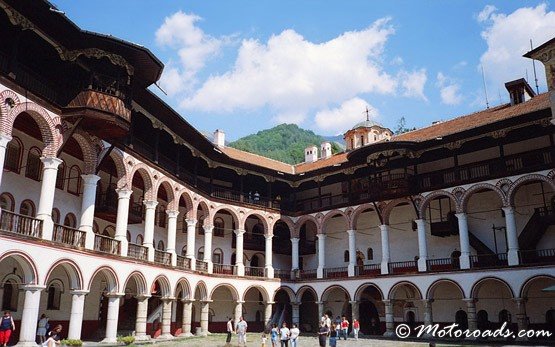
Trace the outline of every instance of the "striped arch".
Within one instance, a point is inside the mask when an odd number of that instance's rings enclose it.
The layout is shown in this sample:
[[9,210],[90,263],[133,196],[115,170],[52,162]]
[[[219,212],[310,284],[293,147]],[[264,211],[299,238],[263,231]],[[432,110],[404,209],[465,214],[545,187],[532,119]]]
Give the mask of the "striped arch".
[[[210,208],[209,202],[204,199],[199,199],[196,203],[194,207],[194,214],[197,220],[197,221],[201,218],[199,217],[204,217],[204,225],[212,225],[212,221],[214,216],[213,210],[212,212]],[[202,208],[202,214],[199,213],[199,208]]]
[[292,288],[291,288],[287,286],[283,285],[281,286],[275,290],[272,296],[272,301],[276,302],[276,297],[277,293],[281,290],[285,292],[288,296],[291,303],[297,302],[296,299],[295,293]]
[[444,279],[446,278],[442,279],[439,279],[433,282],[428,288],[426,292],[426,298],[430,300],[434,298],[434,294],[437,287],[438,286],[443,283],[448,283],[456,286],[460,292],[461,296],[461,299],[467,298],[466,297],[465,293],[462,287],[455,281],[450,279]]
[[[117,184],[117,188],[123,188],[127,186],[128,182],[128,171],[126,166],[124,163],[124,159],[123,152],[117,148],[113,148],[109,154],[110,157],[113,161],[116,168],[117,180],[118,178]],[[99,162],[108,152],[110,148],[104,148],[103,144],[101,141],[102,149],[98,155]]]
[[97,275],[102,275],[105,277],[107,284],[107,291],[111,293],[117,293],[120,287],[117,275],[115,270],[108,266],[101,266],[95,270],[93,274],[89,280],[87,290],[91,291],[92,284]]
[[481,183],[472,186],[467,190],[464,193],[461,199],[460,205],[461,211],[466,213],[469,201],[472,195],[481,191],[490,190],[496,193],[499,197],[502,203],[502,207],[507,205],[506,201],[507,201],[505,193],[498,187],[488,183]]
[[354,297],[356,301],[360,301],[361,299],[362,294],[367,288],[372,287],[376,289],[380,295],[380,299],[383,300],[385,299],[383,292],[380,287],[377,284],[370,282],[362,284],[358,287],[355,293]]
[[420,299],[424,298],[423,297],[422,293],[418,287],[418,286],[413,283],[409,281],[401,281],[393,285],[388,294],[388,300],[393,300],[395,295],[400,288],[405,287],[405,286],[413,289],[416,295],[417,293]]
[[282,214],[279,219],[278,218],[274,224],[274,228],[278,221],[280,221],[287,225],[288,229],[289,229],[289,233],[291,237],[295,231],[295,223],[287,216],[283,216]]
[[221,283],[217,285],[211,290],[209,297],[209,300],[213,300],[213,296],[215,292],[218,288],[225,288],[229,289],[230,292],[233,299],[233,300],[238,301],[240,297],[238,292],[234,286],[228,283]]
[[83,174],[95,174],[98,162],[98,158],[96,149],[92,140],[89,135],[78,128],[72,136],[79,145],[83,154],[84,166]]
[[326,222],[332,219],[333,217],[338,216],[342,216],[345,222],[345,224],[347,228],[347,230],[350,230],[351,223],[351,219],[344,212],[340,210],[333,210],[326,213],[326,214],[323,218],[321,223],[321,227],[322,233],[326,234]]
[[555,282],[555,276],[544,274],[546,275],[543,274],[539,275],[535,275],[527,279],[522,285],[519,291],[519,297],[522,298],[526,298],[529,288],[534,281],[540,279],[546,279]]
[[183,188],[176,192],[176,204],[178,208],[179,206],[180,199],[183,199],[185,201],[186,211],[187,209],[186,215],[187,219],[194,219],[196,216],[193,199],[192,198],[191,193],[188,189],[184,188]]
[[[246,231],[246,222],[249,217],[256,217],[260,220],[264,227],[264,231],[265,235],[272,235],[274,230],[270,230],[270,224],[268,221],[267,217],[266,217],[260,213],[255,211],[251,211],[246,213],[245,213],[243,217],[239,220],[241,220],[241,225]],[[244,211],[239,211],[239,215],[240,217],[243,212]],[[273,223],[272,226],[273,228]]]
[[358,223],[358,220],[361,214],[366,211],[375,211],[375,207],[373,204],[367,203],[365,204],[359,205],[354,211],[351,217],[351,224],[350,228],[356,231],[356,227]]
[[166,177],[161,177],[155,184],[153,192],[153,197],[157,197],[157,196],[159,189],[165,189],[168,199],[168,204],[167,209],[170,210],[177,210],[177,208],[178,200],[176,203],[176,197],[175,193],[173,189],[172,181],[168,178]]
[[[177,282],[174,292],[174,296],[179,299],[192,299],[192,295],[191,288],[189,282],[185,277],[181,277]],[[178,296],[180,292],[183,293],[181,297]]]
[[198,281],[195,287],[194,295],[194,299],[197,300],[197,292],[199,297],[198,300],[203,301],[209,300],[208,299],[208,294],[207,287],[204,281]]
[[15,102],[14,106],[20,103],[20,101],[18,95],[14,92],[11,90],[7,89],[0,92],[0,116],[3,120],[8,115],[10,108],[6,105],[6,101],[7,99],[11,99]]
[[294,233],[290,236],[298,238],[300,237],[300,230],[303,225],[308,221],[312,221],[316,226],[317,231],[317,235],[321,233],[321,226],[318,220],[314,216],[310,215],[304,215],[295,222],[295,226]]
[[33,261],[31,257],[24,253],[20,251],[8,251],[0,256],[0,262],[8,258],[12,258],[20,265],[23,270],[24,276],[24,284],[36,284],[40,283],[40,281],[36,265]]
[[132,279],[135,283],[137,288],[137,295],[150,295],[149,291],[148,293],[147,281],[143,274],[142,273],[138,271],[133,271],[127,278],[124,283],[123,288],[124,292],[127,286],[130,282]]
[[140,174],[143,180],[145,191],[145,200],[156,200],[156,192],[153,192],[153,179],[150,168],[146,164],[142,163],[137,163],[133,168],[128,178],[128,185],[131,189],[134,175],[137,173]]
[[474,299],[478,299],[477,297],[477,293],[478,293],[481,286],[485,282],[491,280],[498,282],[500,285],[504,285],[509,291],[513,299],[514,298],[515,298],[514,292],[512,287],[504,280],[497,277],[485,277],[476,282],[471,288],[470,297]]
[[156,282],[158,281],[161,292],[161,297],[169,297],[172,295],[172,291],[171,287],[170,282],[166,276],[164,275],[158,275],[154,280],[151,285],[150,288],[150,293],[154,290]]
[[60,266],[67,274],[70,281],[70,288],[73,290],[79,290],[83,289],[83,275],[80,269],[76,263],[72,260],[65,258],[57,261],[51,266],[47,273],[45,277],[44,284],[45,285],[47,284],[53,271]]
[[261,294],[263,298],[263,302],[265,303],[269,302],[269,295],[265,288],[263,286],[257,285],[252,285],[245,289],[245,290],[243,293],[242,299],[240,300],[245,301],[246,301],[246,296],[249,291],[253,289],[254,289],[258,290]]
[[438,190],[440,191],[435,191],[431,193],[424,197],[424,198],[420,204],[419,209],[419,219],[425,219],[425,211],[428,206],[430,202],[436,198],[444,196],[450,198],[454,204],[455,206],[456,211],[460,211],[460,206],[459,202],[455,196],[451,193],[444,190]]
[[38,124],[43,142],[45,146],[41,154],[46,157],[56,157],[57,151],[60,147],[62,142],[62,127],[59,117],[52,118],[44,108],[32,102],[25,102],[17,105],[8,112],[7,117],[1,119],[1,128],[4,133],[11,136],[15,120],[20,114],[24,112],[30,115]]
[[336,289],[338,289],[345,293],[347,296],[347,301],[351,301],[351,296],[349,292],[346,288],[341,285],[339,285],[335,284],[337,285],[332,285],[326,288],[323,292],[321,296],[321,301],[326,301],[326,296],[329,295],[330,292]]
[[311,291],[313,294],[317,302],[318,300],[319,302],[320,298],[315,289],[308,285],[304,285],[297,290],[296,295],[296,302],[301,303],[301,301],[303,294],[307,291]]
[[409,199],[405,198],[401,198],[393,200],[386,204],[382,212],[383,223],[388,226],[390,222],[390,217],[392,212],[394,208],[403,204],[412,204],[412,203]]
[[528,182],[544,182],[551,186],[551,187],[555,192],[555,181],[551,180],[547,176],[538,174],[532,174],[526,175],[521,177],[514,182],[509,189],[507,193],[507,200],[510,206],[514,206],[514,200],[516,193],[520,187],[524,184]]

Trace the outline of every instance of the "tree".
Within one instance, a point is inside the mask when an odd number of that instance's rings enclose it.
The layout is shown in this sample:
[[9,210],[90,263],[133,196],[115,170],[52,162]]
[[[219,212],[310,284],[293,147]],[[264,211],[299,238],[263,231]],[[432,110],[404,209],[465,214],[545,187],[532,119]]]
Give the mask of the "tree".
[[406,127],[406,120],[404,116],[398,120],[396,128],[394,132],[395,135],[397,135],[405,133],[411,131],[416,130],[416,128],[412,128],[412,129]]

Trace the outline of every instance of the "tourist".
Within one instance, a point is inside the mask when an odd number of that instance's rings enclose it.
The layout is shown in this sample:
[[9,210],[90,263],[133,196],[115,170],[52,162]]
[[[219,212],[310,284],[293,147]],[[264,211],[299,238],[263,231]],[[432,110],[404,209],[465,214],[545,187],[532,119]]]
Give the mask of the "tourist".
[[38,326],[36,335],[38,336],[40,342],[38,343],[42,344],[45,342],[46,338],[46,334],[49,328],[49,322],[48,324],[49,318],[45,315],[47,314],[42,314],[40,319],[38,322]]
[[334,323],[332,323],[332,328],[330,329],[329,342],[330,347],[336,347],[336,343],[339,336],[339,329],[337,329],[337,325]]
[[282,323],[282,327],[280,330],[280,335],[281,347],[287,347],[290,336],[290,331],[287,327],[286,321]]
[[325,314],[325,325],[327,326],[328,330],[331,329],[331,319],[328,314]]
[[326,346],[326,342],[329,331],[329,330],[325,323],[323,322],[321,322],[318,334],[319,344],[320,347],[324,347]]
[[356,319],[354,319],[353,322],[353,331],[355,340],[359,341],[358,340],[358,336],[360,328],[360,324],[358,320]]
[[42,346],[47,347],[55,347],[60,345],[61,338],[62,325],[57,325],[55,328],[50,331],[48,339],[42,344]]
[[254,201],[257,202],[260,200],[260,195],[258,191],[255,191],[254,196]]
[[265,331],[263,331],[261,335],[261,346],[264,347],[266,346],[267,336]]
[[238,336],[238,344],[241,345],[246,345],[246,336],[248,325],[244,320],[242,316],[241,316],[238,323],[237,322],[236,332]]
[[277,347],[278,345],[278,339],[279,333],[278,329],[277,324],[274,323],[272,326],[271,333],[271,339],[272,347]]
[[340,316],[337,316],[334,322],[335,326],[336,334],[337,332],[337,336],[338,340],[340,338],[341,328],[341,321],[342,323]]
[[345,316],[343,316],[341,323],[341,331],[345,341],[346,340],[347,340],[349,326],[350,324],[348,320],[347,320]]
[[297,341],[300,334],[300,331],[296,324],[293,324],[291,329],[290,330],[290,335],[291,347],[297,347]]
[[13,320],[13,318],[10,311],[4,311],[4,314],[0,321],[0,344],[2,344],[2,347],[6,347],[8,342],[9,342],[10,338],[12,332],[15,331],[15,324]]
[[232,318],[229,318],[227,324],[227,332],[226,343],[228,346],[231,342],[232,336],[233,330],[234,332],[233,325],[234,322],[233,322]]

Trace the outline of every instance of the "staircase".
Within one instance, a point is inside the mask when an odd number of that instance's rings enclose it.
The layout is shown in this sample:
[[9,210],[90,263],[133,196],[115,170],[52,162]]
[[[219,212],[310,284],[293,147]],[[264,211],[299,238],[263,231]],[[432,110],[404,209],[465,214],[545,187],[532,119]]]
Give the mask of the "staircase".
[[147,319],[147,323],[154,323],[157,319],[160,323],[162,319],[162,315],[163,305],[161,304],[155,308],[150,315],[148,315]]
[[468,233],[470,246],[475,249],[477,254],[480,255],[493,255],[496,253],[493,251],[477,237],[471,232],[469,231]]
[[523,229],[518,238],[519,248],[522,250],[531,250],[535,249],[539,241],[546,231],[549,226],[555,224],[555,209],[552,207],[543,206],[535,209],[533,214],[526,225]]
[[273,324],[276,324],[280,328],[282,324],[285,319],[287,311],[286,307],[288,306],[286,305],[278,305],[277,307],[276,305],[276,310],[272,316],[266,327],[265,326],[266,331],[270,331],[272,328]]

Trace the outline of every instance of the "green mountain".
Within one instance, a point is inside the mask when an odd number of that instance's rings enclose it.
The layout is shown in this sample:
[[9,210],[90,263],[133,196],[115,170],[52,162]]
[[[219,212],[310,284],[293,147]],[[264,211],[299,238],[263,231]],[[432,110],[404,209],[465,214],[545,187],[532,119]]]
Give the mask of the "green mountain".
[[[239,139],[228,144],[231,147],[248,152],[257,154],[287,163],[292,164],[297,164],[304,161],[304,149],[311,145],[315,145],[319,147],[322,142],[327,141],[324,137],[314,134],[314,132],[300,128],[294,124],[282,124],[269,129],[260,131],[256,133]],[[336,142],[332,142],[332,152],[336,153],[342,150],[340,145]]]

